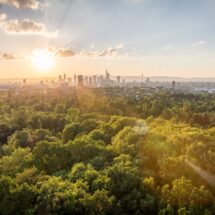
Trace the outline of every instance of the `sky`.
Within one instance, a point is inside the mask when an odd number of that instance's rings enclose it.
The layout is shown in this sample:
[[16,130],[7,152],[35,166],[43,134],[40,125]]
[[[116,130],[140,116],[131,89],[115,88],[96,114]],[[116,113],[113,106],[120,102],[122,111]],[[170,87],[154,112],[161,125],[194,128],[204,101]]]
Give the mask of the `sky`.
[[198,77],[215,77],[215,0],[210,0],[0,0],[0,78],[38,77],[45,76],[56,76],[60,73],[89,75],[94,74],[103,74],[107,68],[112,75],[125,75],[134,76],[138,75],[151,76]]

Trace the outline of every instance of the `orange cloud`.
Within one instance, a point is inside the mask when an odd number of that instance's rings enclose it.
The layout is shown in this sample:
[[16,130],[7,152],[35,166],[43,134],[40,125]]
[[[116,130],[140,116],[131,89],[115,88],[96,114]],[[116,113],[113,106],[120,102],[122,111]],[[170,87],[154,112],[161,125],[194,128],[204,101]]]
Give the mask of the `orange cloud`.
[[36,0],[0,0],[0,3],[11,5],[16,7],[17,8],[29,8],[34,10],[39,8],[40,4],[40,2]]

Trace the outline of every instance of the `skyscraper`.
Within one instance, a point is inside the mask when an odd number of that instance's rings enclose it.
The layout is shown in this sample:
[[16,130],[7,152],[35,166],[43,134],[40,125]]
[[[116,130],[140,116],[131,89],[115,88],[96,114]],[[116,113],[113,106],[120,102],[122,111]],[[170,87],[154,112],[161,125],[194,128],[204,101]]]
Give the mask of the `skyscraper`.
[[64,76],[64,82],[66,82],[67,77],[65,73],[64,74],[63,78]]
[[108,82],[110,79],[110,75],[106,69],[106,81]]
[[73,80],[74,80],[74,86],[76,86],[77,81],[77,77],[75,73]]
[[96,86],[97,82],[97,76],[95,75],[93,75],[93,85]]
[[91,77],[89,77],[89,85],[92,86],[93,82],[93,78]]
[[83,87],[84,85],[84,80],[83,75],[79,75],[77,76],[78,80],[78,87]]
[[119,76],[117,76],[117,84],[120,84],[121,80],[121,77]]
[[175,88],[176,86],[176,82],[174,81],[172,81],[172,88]]

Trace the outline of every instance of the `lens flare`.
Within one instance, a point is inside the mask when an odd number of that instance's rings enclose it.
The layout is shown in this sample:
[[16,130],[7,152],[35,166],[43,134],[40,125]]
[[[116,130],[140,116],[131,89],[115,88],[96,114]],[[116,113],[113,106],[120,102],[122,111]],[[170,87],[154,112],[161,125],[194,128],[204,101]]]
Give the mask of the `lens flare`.
[[184,161],[199,175],[212,186],[215,187],[215,176],[212,175],[206,171],[192,163],[191,161],[187,160]]
[[133,130],[134,130],[136,134],[143,135],[144,135],[148,132],[148,128],[144,120],[138,120],[136,124],[133,128]]

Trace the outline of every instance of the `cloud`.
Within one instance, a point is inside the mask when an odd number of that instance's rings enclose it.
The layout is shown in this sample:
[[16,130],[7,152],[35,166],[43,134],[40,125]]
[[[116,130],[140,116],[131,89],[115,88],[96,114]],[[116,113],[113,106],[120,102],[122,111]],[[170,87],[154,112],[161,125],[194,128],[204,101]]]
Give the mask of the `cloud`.
[[173,48],[173,45],[171,44],[169,44],[163,47],[165,48],[162,49],[166,50],[169,50]]
[[57,36],[57,32],[49,32],[44,24],[29,20],[30,19],[19,20],[15,19],[11,20],[8,20],[6,14],[1,14],[0,17],[0,26],[6,33],[11,34],[30,35],[39,35],[47,37],[55,37]]
[[0,21],[4,21],[7,17],[7,15],[5,14],[0,14]]
[[76,52],[72,49],[64,49],[66,48],[61,49],[57,49],[54,47],[50,47],[42,49],[36,49],[32,50],[31,54],[25,55],[16,55],[8,53],[5,53],[1,54],[0,52],[0,59],[8,60],[23,59],[29,59],[29,57],[41,55],[48,55],[52,57],[54,57],[67,58],[76,56],[85,57],[112,57],[119,56],[119,51],[124,48],[124,44],[118,44],[113,48],[111,47],[105,50],[101,51],[84,51]]
[[131,0],[131,2],[137,3],[142,2],[142,0]]
[[67,49],[60,49],[62,50],[58,50],[55,55],[59,57],[71,57],[75,55],[75,52],[73,50]]
[[202,40],[201,41],[197,41],[192,44],[192,45],[196,47],[199,46],[204,46],[206,43],[206,41]]
[[29,8],[35,10],[39,8],[40,4],[40,2],[36,0],[0,0],[0,3],[5,4],[11,5],[16,7],[17,8]]
[[55,50],[54,48],[50,48],[48,49],[55,53],[55,56],[60,57],[72,57],[76,56],[85,57],[110,57],[119,56],[120,53],[118,52],[124,48],[124,44],[120,43],[114,47],[110,47],[107,49],[100,51],[89,51],[83,50],[79,52],[75,52],[74,50],[70,49],[65,49]]
[[95,57],[114,57],[119,56],[120,49],[121,51],[124,47],[124,44],[121,43],[119,44],[114,47],[109,47],[108,49],[100,51],[84,51],[80,52],[81,57],[82,56]]
[[4,53],[0,54],[0,59],[7,60],[14,60],[18,58],[18,57],[10,53]]

